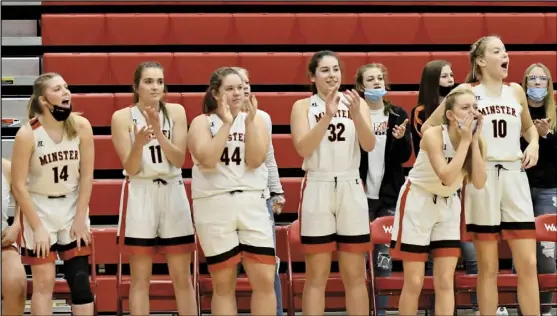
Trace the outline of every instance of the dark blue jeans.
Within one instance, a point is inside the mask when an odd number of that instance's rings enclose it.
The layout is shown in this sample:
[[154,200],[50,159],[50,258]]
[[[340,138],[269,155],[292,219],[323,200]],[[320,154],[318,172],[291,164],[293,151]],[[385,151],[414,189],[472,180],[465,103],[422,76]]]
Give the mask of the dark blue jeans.
[[[277,264],[275,277],[275,281],[274,283],[276,296],[277,306],[277,315],[283,315],[282,298],[282,293],[281,282],[279,274],[279,268],[280,260],[277,255]],[[275,249],[276,247],[276,237],[274,227],[274,214],[272,209],[272,205],[270,199],[268,199],[267,202],[267,207],[270,215],[273,220],[273,234],[275,242]]]
[[[531,188],[531,194],[533,203],[535,217],[546,214],[557,214],[557,188]],[[556,272],[556,258],[555,243],[549,242],[541,242],[537,244],[537,266],[538,274],[550,274]],[[545,293],[540,293],[540,304],[550,304],[553,300],[553,292],[547,292]],[[551,311],[551,307],[545,305],[541,310],[542,313],[548,313]],[[514,265],[513,266],[513,272],[515,272]]]

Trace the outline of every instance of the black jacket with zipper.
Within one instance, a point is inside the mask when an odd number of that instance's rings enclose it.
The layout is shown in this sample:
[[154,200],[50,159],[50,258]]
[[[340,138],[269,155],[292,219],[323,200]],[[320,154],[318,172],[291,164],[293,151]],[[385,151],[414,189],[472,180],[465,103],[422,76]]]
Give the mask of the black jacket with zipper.
[[[392,134],[395,125],[401,125],[408,116],[403,108],[393,105],[392,110],[395,114],[389,112],[388,121],[388,126],[384,160],[385,161],[384,170],[384,174],[379,193],[379,202],[378,209],[387,208],[395,208],[400,190],[405,181],[405,176],[403,164],[409,160],[411,156],[412,147],[411,134],[411,128],[409,123],[407,124],[404,136],[399,139],[395,139]],[[361,149],[360,177],[365,185],[369,168],[368,161],[368,153]]]

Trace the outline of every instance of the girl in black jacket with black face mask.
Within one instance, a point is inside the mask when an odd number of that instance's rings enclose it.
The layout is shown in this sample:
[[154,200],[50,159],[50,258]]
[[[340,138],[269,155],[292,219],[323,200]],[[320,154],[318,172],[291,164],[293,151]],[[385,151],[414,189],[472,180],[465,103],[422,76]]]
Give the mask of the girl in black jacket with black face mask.
[[433,60],[425,65],[422,74],[418,99],[418,105],[412,109],[410,117],[410,122],[413,146],[416,157],[420,149],[419,145],[422,137],[421,131],[421,126],[439,105],[444,98],[454,87],[454,78],[451,66],[447,61],[441,60]]

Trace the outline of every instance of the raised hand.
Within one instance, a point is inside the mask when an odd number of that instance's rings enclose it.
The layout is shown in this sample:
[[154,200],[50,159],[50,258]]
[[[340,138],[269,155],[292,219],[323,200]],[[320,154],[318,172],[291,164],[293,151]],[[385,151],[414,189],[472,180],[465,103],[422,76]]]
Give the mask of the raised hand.
[[326,114],[332,117],[336,114],[337,114],[340,100],[340,95],[338,95],[336,89],[332,89],[328,91],[326,99]]
[[137,124],[133,124],[134,128],[134,132],[135,138],[134,144],[136,144],[140,146],[143,146],[147,144],[150,140],[154,138],[153,128],[149,125],[143,126],[138,132],[137,128]]
[[472,114],[468,114],[465,118],[464,120],[459,120],[458,124],[459,128],[458,132],[459,132],[462,141],[463,140],[472,141],[473,130],[474,126],[474,117],[476,117]]
[[400,125],[395,125],[393,129],[392,134],[395,139],[399,139],[403,137],[405,133],[407,122],[408,124],[408,119],[405,119],[403,123]]
[[248,99],[247,97],[245,103],[245,108],[248,115],[246,121],[253,121],[256,115],[258,107],[258,102],[254,94],[251,94]]
[[227,96],[223,94],[221,98],[219,99],[218,106],[216,110],[216,113],[223,123],[232,123],[234,119],[230,110],[230,107],[227,102]]

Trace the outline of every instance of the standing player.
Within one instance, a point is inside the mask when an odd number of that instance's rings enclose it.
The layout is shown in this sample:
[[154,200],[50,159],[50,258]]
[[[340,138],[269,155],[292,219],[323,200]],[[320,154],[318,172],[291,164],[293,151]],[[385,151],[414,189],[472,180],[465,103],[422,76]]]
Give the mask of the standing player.
[[[274,218],[273,214],[280,214],[285,203],[284,192],[281,185],[276,161],[274,153],[274,148],[271,140],[269,143],[269,147],[265,163],[268,170],[268,184],[265,190],[265,197],[267,200],[267,206],[269,213],[273,220],[273,227],[274,225]],[[233,67],[241,75],[244,82],[244,93],[245,99],[244,103],[251,102],[257,108],[257,101],[254,95],[251,94],[251,88],[248,71],[244,68],[238,67]],[[275,275],[275,291],[277,302],[277,315],[283,315],[282,298],[282,290],[279,272],[280,259],[277,255],[276,259],[277,269]],[[269,114],[259,109],[257,109],[257,114],[263,118],[266,124],[270,134],[272,134],[272,122]],[[276,249],[276,237],[274,234],[275,244]]]
[[71,94],[65,81],[59,74],[48,73],[40,76],[35,80],[28,106],[30,121],[19,129],[15,138],[12,163],[12,184],[13,194],[23,213],[23,240],[22,247],[23,261],[31,266],[33,282],[33,292],[31,302],[31,315],[52,315],[52,299],[55,280],[55,262],[57,255],[64,261],[64,274],[71,292],[72,310],[73,315],[92,315],[94,311],[94,301],[89,282],[89,262],[91,234],[89,224],[88,208],[93,182],[94,158],[94,148],[92,128],[88,120],[71,112]]
[[[528,180],[524,170],[536,165],[538,158],[538,133],[531,119],[525,94],[521,86],[515,83],[507,84],[502,81],[508,76],[509,57],[501,40],[495,36],[488,36],[480,39],[472,45],[470,53],[471,72],[464,83],[456,89],[472,88],[478,101],[478,109],[485,119],[482,131],[487,147],[487,183],[483,189],[477,189],[469,184],[463,188],[467,231],[473,233],[478,262],[478,302],[481,315],[493,315],[497,312],[498,298],[497,282],[498,268],[498,240],[499,236],[508,241],[518,276],[518,299],[521,310],[525,315],[540,315],[539,292],[536,265],[536,238],[533,208]],[[441,124],[446,108],[443,102],[423,125],[422,130]],[[521,134],[529,144],[523,154],[520,147]]]
[[257,109],[252,102],[247,102],[247,111],[242,111],[244,104],[244,84],[241,76],[234,68],[224,67],[216,70],[211,76],[209,86],[203,100],[203,113],[192,121],[188,140],[194,163],[192,174],[192,196],[196,229],[200,243],[208,264],[214,290],[211,305],[211,312],[215,315],[236,315],[237,311],[235,294],[237,266],[241,260],[253,290],[251,301],[251,313],[255,315],[275,315],[277,305],[274,291],[275,257],[272,222],[272,217],[267,210],[264,192],[267,185],[268,171],[264,164],[269,146],[270,134],[261,116],[256,115]]
[[460,226],[461,204],[457,192],[461,185],[465,175],[475,188],[481,189],[485,185],[486,175],[483,153],[484,152],[479,130],[473,131],[477,123],[481,129],[482,116],[478,114],[475,94],[470,90],[459,90],[448,95],[445,102],[446,112],[443,125],[434,127],[425,132],[420,144],[421,148],[415,163],[399,196],[392,233],[391,256],[403,260],[404,283],[399,302],[399,315],[416,315],[424,277],[425,263],[431,250],[434,258],[433,273],[435,289],[435,314],[440,315],[450,315],[454,313],[454,273],[460,253]]
[[187,122],[185,110],[181,105],[162,102],[166,90],[162,65],[154,62],[144,62],[135,69],[133,86],[134,94],[133,105],[115,112],[112,118],[112,140],[122,163],[127,180],[124,184],[128,192],[126,199],[124,187],[120,210],[119,241],[129,256],[131,280],[130,296],[130,311],[132,315],[146,315],[150,314],[149,295],[150,279],[152,271],[152,256],[159,250],[166,255],[169,271],[174,289],[179,315],[192,315],[198,312],[190,273],[191,253],[195,247],[190,207],[185,191],[181,170],[186,154]]
[[291,117],[291,126],[294,148],[304,159],[303,169],[307,172],[304,181],[299,219],[301,224],[301,241],[306,253],[306,281],[304,286],[302,311],[304,315],[323,315],[325,307],[324,295],[331,264],[333,251],[339,250],[339,264],[346,292],[346,305],[349,315],[363,315],[369,313],[369,300],[365,282],[365,266],[364,253],[371,248],[367,199],[359,176],[360,154],[360,147],[367,152],[371,151],[375,144],[375,137],[371,128],[369,108],[355,90],[347,90],[345,94],[338,92],[341,81],[341,69],[336,54],[330,51],[321,51],[314,54],[309,62],[308,69],[312,84],[313,95],[309,98],[298,100],[293,106]]
[[12,226],[8,226],[8,215],[7,213],[10,200],[11,170],[11,162],[3,158],[2,159],[2,254],[1,262],[2,270],[2,315],[23,315],[25,307],[26,293],[26,275],[16,244],[15,244],[21,229],[20,216],[20,211],[16,204],[14,220]]

